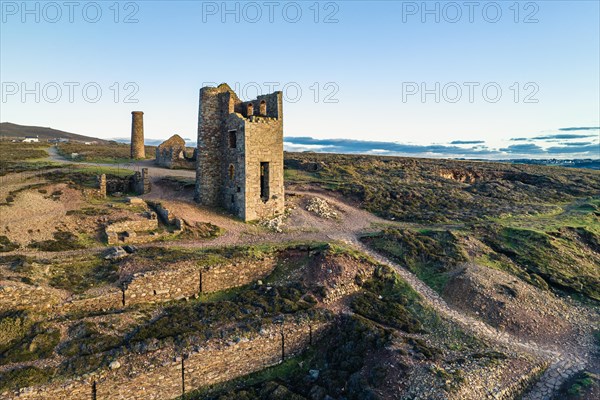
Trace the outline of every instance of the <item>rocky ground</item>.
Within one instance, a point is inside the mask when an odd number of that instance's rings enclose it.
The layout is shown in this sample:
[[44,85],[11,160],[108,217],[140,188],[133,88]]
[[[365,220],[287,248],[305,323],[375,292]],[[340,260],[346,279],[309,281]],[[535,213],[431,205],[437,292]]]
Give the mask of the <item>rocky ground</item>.
[[[474,237],[468,238],[471,227],[459,222],[400,222],[381,218],[361,208],[360,202],[306,182],[291,182],[286,192],[286,216],[259,224],[245,224],[229,216],[194,204],[189,180],[194,172],[152,169],[153,189],[143,200],[158,200],[189,226],[206,223],[219,228],[219,235],[203,238],[165,235],[160,242],[136,244],[137,251],[145,252],[157,247],[167,254],[213,248],[226,250],[234,246],[278,246],[293,243],[342,243],[341,250],[312,250],[308,247],[282,254],[281,265],[286,266],[242,291],[257,290],[266,282],[279,289],[296,283],[317,299],[316,307],[331,316],[339,330],[326,334],[316,350],[299,356],[300,370],[283,365],[261,379],[243,379],[195,393],[193,398],[227,398],[224,393],[244,393],[245,398],[337,398],[351,392],[348,398],[451,399],[514,398],[522,396],[527,399],[584,398],[597,392],[598,344],[597,329],[600,318],[595,300],[532,284],[516,272],[479,261],[485,244]],[[87,308],[97,300],[119,295],[119,277],[156,269],[150,258],[139,259],[127,254],[119,261],[103,260],[107,247],[100,230],[107,222],[131,219],[143,210],[127,204],[123,198],[93,199],[86,196],[84,188],[43,178],[39,171],[4,176],[0,195],[13,198],[0,207],[3,254],[0,260],[1,295],[9,301],[3,304],[0,324],[5,332],[0,341],[0,375],[18,385],[16,393],[36,393],[24,387],[42,377],[34,374],[15,378],[16,371],[33,367],[60,377],[88,381],[95,368],[111,371],[110,358],[125,356],[132,333],[180,307],[177,302],[137,306],[118,311]],[[443,284],[411,272],[416,270],[384,252],[375,252],[363,238],[387,228],[449,231],[466,250],[464,257],[444,250],[453,266],[445,268]],[[346,337],[357,357],[357,365],[340,364],[330,349],[342,354],[350,349],[337,348],[339,335]],[[481,172],[460,174],[455,170],[439,172],[442,178],[470,185],[482,180]],[[151,346],[186,346],[182,330],[157,339]],[[69,232],[77,236],[76,247],[35,247],[30,244],[51,241],[72,243],[72,237],[54,235],[58,232]],[[229,306],[237,291],[212,295],[216,308]],[[393,281],[385,274],[370,276],[383,266],[394,273]],[[37,301],[15,302],[15,296],[27,297],[38,292]],[[199,263],[221,262],[217,256],[201,256]],[[309,379],[308,391],[301,388],[298,379]],[[282,305],[298,302],[284,295]],[[429,254],[438,247],[414,251]],[[2,394],[12,398],[15,386]],[[86,347],[90,340],[100,347]],[[190,298],[192,308],[200,300]],[[155,256],[154,263],[166,263]],[[80,360],[81,351],[89,358]],[[72,304],[61,310],[61,304]]]

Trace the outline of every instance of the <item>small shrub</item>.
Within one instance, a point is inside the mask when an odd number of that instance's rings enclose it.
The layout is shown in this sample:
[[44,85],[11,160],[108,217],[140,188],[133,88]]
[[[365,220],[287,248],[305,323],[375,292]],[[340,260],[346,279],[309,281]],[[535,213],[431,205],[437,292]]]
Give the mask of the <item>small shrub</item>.
[[27,387],[41,385],[49,382],[52,378],[54,373],[52,368],[45,368],[41,369],[36,367],[23,367],[10,370],[4,373],[3,374],[0,380],[0,392],[7,390],[16,390]]
[[0,362],[1,364],[35,360],[49,357],[53,353],[54,349],[60,340],[60,332],[55,329],[48,329],[39,323],[31,327],[31,331],[23,338],[12,341],[5,345],[0,347]]
[[1,237],[0,235],[0,252],[9,252],[19,248],[19,245],[15,243],[12,243],[6,236],[2,235]]
[[41,251],[45,251],[52,252],[73,250],[85,248],[85,245],[81,243],[77,236],[70,232],[58,231],[53,234],[54,238],[48,240],[31,242],[28,247],[37,249]]

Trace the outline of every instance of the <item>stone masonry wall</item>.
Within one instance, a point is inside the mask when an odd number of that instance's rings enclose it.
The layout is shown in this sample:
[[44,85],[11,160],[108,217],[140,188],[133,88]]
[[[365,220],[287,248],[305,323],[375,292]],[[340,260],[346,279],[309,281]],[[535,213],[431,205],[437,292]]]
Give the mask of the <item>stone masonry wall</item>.
[[266,277],[271,274],[276,266],[276,261],[271,258],[258,261],[253,262],[245,261],[234,264],[227,264],[215,266],[203,271],[202,276],[202,293],[208,293],[215,292],[226,289],[245,285]]
[[206,267],[199,266],[194,263],[176,263],[168,269],[160,269],[134,274],[124,282],[125,289],[126,305],[138,303],[153,303],[193,297],[201,293],[211,293],[249,284],[267,276],[272,272],[276,265],[275,259],[269,258],[258,261],[243,261],[233,264],[225,264]]
[[[267,218],[283,213],[284,209],[283,166],[283,104],[281,92],[259,96],[256,100],[242,102],[226,83],[215,88],[207,87],[200,89],[200,98],[198,136],[198,155],[195,200],[205,205],[223,207],[246,221]],[[266,179],[268,190],[261,191],[261,179]]]
[[[284,185],[282,119],[251,118],[245,125],[245,152],[246,156],[245,193],[246,202],[244,220],[254,220],[271,217],[284,212]],[[261,162],[269,162],[268,177],[269,195],[268,199],[261,198]]]
[[133,175],[131,184],[134,192],[139,195],[148,194],[151,190],[151,183],[148,168],[142,168],[141,172],[137,171]]
[[[105,369],[91,376],[87,376],[61,383],[56,383],[23,391],[19,394],[6,394],[7,399],[56,399],[87,400],[91,398],[91,390],[92,380],[97,382],[97,399],[146,400],[171,399],[181,395],[182,380],[181,363],[173,349],[167,348],[144,354],[128,354],[117,360],[121,367],[113,370]],[[184,359],[186,392],[206,386],[230,380],[275,365],[281,361],[281,352],[282,346],[279,326],[271,326],[257,334],[236,343],[213,340],[192,352]],[[310,337],[316,342],[330,327],[329,323],[314,323],[310,326],[306,323],[286,323],[284,331],[286,358],[300,353],[308,347]]]
[[198,132],[197,147],[198,145],[196,180],[195,197],[196,201],[204,205],[213,206],[218,206],[219,192],[221,184],[221,179],[220,168],[221,164],[220,150],[222,141],[221,132],[222,119],[219,94],[231,89],[220,86],[217,88],[205,87],[200,90]]
[[[158,220],[155,214],[152,214],[154,218],[116,222],[105,227],[105,234],[107,238],[107,243],[110,245],[115,245],[127,243],[139,243],[141,239],[137,237],[136,232],[147,232],[158,228]],[[151,240],[151,237],[147,238]]]
[[29,285],[24,283],[11,281],[0,281],[0,312],[19,310],[47,311],[62,304],[66,297],[66,294],[60,290],[38,286]]
[[107,194],[107,184],[106,175],[102,174],[98,176],[99,196],[102,198],[106,198]]
[[145,157],[144,137],[143,118],[143,112],[139,111],[133,111],[132,114],[131,144],[131,148],[130,155],[131,159],[144,159]]
[[147,201],[147,203],[157,214],[160,219],[166,224],[173,226],[178,230],[183,230],[184,223],[182,219],[175,216],[171,211],[167,209],[159,202],[151,201]]
[[185,140],[178,135],[174,135],[164,142],[157,146],[156,150],[155,163],[161,167],[170,168],[194,169],[195,165],[196,157],[187,158],[185,154],[186,149]]
[[175,263],[162,269],[137,273],[124,278],[119,287],[111,287],[91,297],[68,299],[68,293],[57,289],[47,288],[10,281],[0,281],[0,312],[25,309],[65,314],[73,312],[88,312],[123,309],[123,289],[125,296],[125,307],[135,304],[164,302],[195,297],[200,293],[211,293],[249,284],[270,275],[276,266],[275,258],[267,258],[259,261],[244,261],[228,264],[221,264],[203,268],[194,262]]

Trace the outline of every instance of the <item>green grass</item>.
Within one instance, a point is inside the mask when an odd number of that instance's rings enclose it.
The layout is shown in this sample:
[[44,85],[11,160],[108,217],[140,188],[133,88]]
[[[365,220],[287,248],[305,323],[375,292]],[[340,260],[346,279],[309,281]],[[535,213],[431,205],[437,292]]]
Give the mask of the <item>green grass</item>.
[[93,287],[101,286],[113,283],[118,279],[118,265],[109,260],[105,260],[99,255],[72,258],[67,261],[60,262],[48,265],[50,278],[48,283],[53,287],[60,289],[64,289],[77,294],[83,293]]
[[60,340],[60,333],[57,329],[50,328],[41,324],[33,324],[28,333],[22,337],[16,339],[0,347],[0,364],[20,362],[42,359],[51,356],[55,348],[58,344]]
[[64,166],[59,170],[42,173],[42,177],[53,183],[65,183],[74,188],[98,188],[98,176],[102,174],[106,174],[107,180],[113,179],[128,180],[135,172],[129,169],[100,166],[89,166],[85,165],[77,166],[73,164],[69,164]]
[[34,241],[29,244],[28,247],[42,251],[54,252],[82,249],[90,245],[89,238],[82,238],[70,232],[60,231],[53,233],[54,239],[50,239],[41,241]]
[[18,390],[25,387],[42,385],[49,382],[54,375],[54,369],[49,367],[41,369],[36,367],[24,367],[20,368],[12,369],[0,375],[0,392],[8,390]]
[[388,228],[379,234],[372,234],[361,239],[376,250],[392,258],[400,264],[405,266],[440,294],[448,280],[448,272],[458,265],[468,260],[465,253],[459,246],[453,232],[448,231],[424,230],[420,231],[405,229]]
[[[130,145],[122,143],[112,142],[108,144],[98,144],[86,145],[82,143],[68,142],[70,143],[62,143],[57,146],[58,151],[61,156],[70,160],[72,159],[71,154],[76,153],[79,155],[72,161],[78,161],[96,163],[127,163],[131,162],[130,155]],[[146,159],[154,159],[156,146],[145,146]]]
[[564,227],[579,227],[588,229],[600,236],[600,197],[589,197],[569,202],[555,205],[551,212],[532,215],[504,216],[500,218],[491,218],[490,221],[508,227],[528,229],[544,232],[555,232]]
[[355,313],[378,323],[409,333],[426,333],[426,328],[423,322],[434,317],[433,311],[422,303],[422,297],[396,273],[390,267],[383,265],[378,265],[375,269],[371,278],[363,281],[357,279],[357,283],[363,290],[353,296],[351,302],[351,307]]
[[564,383],[560,389],[559,394],[561,399],[570,400],[577,400],[591,398],[589,393],[594,387],[597,392],[600,387],[600,375],[585,371],[584,371],[579,373]]
[[0,158],[1,162],[13,162],[29,160],[34,160],[47,157],[48,155],[47,149],[50,145],[42,143],[24,143],[18,142],[14,143],[6,141],[0,141]]
[[[187,400],[235,400],[239,399],[302,400],[312,398],[338,398],[342,397],[354,400],[374,398],[371,385],[383,384],[379,371],[374,372],[368,381],[356,378],[356,373],[364,367],[366,357],[389,343],[392,333],[360,316],[341,316],[338,324],[328,332],[311,348],[300,356],[292,358],[277,366],[221,384],[199,390],[188,395]],[[319,375],[316,380],[306,379],[310,369],[319,370]],[[352,389],[348,390],[351,384]]]
[[[305,153],[285,153],[286,181],[293,183],[312,183],[326,189],[338,192],[359,202],[363,208],[385,218],[400,221],[426,223],[458,223],[484,221],[490,218],[547,213],[555,209],[556,204],[570,202],[578,198],[593,196],[600,192],[600,172],[591,170],[575,170],[564,168],[489,162],[477,162],[354,155]],[[318,172],[311,171],[309,167],[315,164],[321,165]],[[468,184],[459,180],[464,177],[469,177]]]
[[97,353],[105,352],[118,346],[122,343],[122,338],[116,336],[112,336],[101,334],[91,322],[82,322],[71,327],[69,333],[74,337],[61,345],[57,352],[65,357],[84,356],[91,355]]
[[19,245],[10,241],[6,236],[2,235],[0,237],[0,252],[9,252],[19,248]]
[[549,233],[526,229],[508,227],[488,228],[484,234],[484,241],[496,252],[506,256],[514,263],[531,275],[535,281],[544,280],[536,285],[542,288],[548,285],[556,289],[565,290],[569,292],[580,293],[594,300],[600,300],[600,252],[600,237],[587,229],[566,227]]
[[79,173],[89,175],[94,175],[94,176],[103,174],[110,175],[123,178],[124,177],[128,177],[134,174],[134,171],[130,169],[104,166],[99,166],[84,165],[80,166],[69,166],[67,171],[74,173]]
[[128,340],[135,342],[143,341],[153,338],[163,340],[170,338],[179,341],[191,334],[208,339],[217,333],[229,336],[239,335],[243,336],[251,332],[257,332],[263,325],[269,325],[274,317],[282,314],[293,315],[312,315],[313,304],[300,299],[307,289],[299,284],[289,284],[284,286],[265,286],[240,288],[235,291],[219,295],[214,294],[211,302],[204,302],[200,299],[186,303],[175,303],[165,309],[159,317],[138,328],[130,335]]
[[284,178],[286,182],[291,183],[317,183],[321,181],[317,174],[299,170],[285,168],[284,173]]
[[5,141],[0,141],[0,176],[4,176],[11,173],[18,173],[32,171],[40,171],[55,168],[60,168],[61,164],[45,160],[48,156],[47,148],[50,146],[43,143],[34,143],[30,144],[24,143],[13,143]]
[[14,311],[12,312],[6,312],[0,315],[0,348],[6,346],[15,341],[22,340],[28,333],[33,323],[31,319],[25,311]]

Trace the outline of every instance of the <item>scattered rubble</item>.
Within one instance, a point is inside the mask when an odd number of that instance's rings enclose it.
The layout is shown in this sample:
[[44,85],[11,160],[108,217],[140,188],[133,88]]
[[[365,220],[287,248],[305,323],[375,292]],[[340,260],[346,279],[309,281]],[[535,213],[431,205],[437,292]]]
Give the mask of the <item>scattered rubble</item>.
[[283,232],[283,230],[285,215],[280,215],[270,219],[264,219],[259,221],[259,225],[268,228],[268,229],[273,231],[279,233]]
[[114,260],[123,258],[127,256],[129,254],[123,247],[119,246],[115,246],[108,249],[104,256],[104,259],[110,260]]
[[340,217],[338,212],[331,206],[327,200],[317,197],[313,197],[308,200],[308,202],[306,207],[306,211],[307,210],[316,214],[322,218],[331,219],[339,219]]

